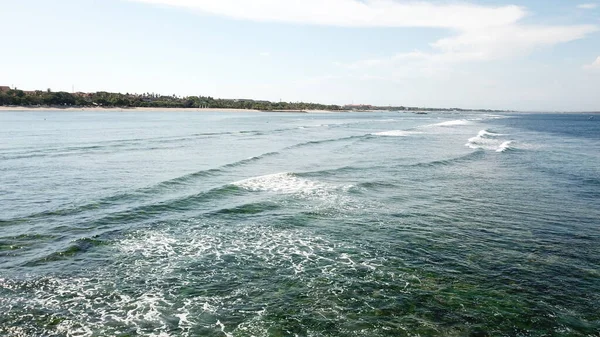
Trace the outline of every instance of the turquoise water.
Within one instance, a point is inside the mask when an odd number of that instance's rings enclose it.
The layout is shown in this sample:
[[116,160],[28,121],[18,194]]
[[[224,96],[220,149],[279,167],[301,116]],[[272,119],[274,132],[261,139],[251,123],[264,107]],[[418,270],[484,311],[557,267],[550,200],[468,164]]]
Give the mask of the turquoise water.
[[401,113],[290,114],[261,113],[83,112],[0,112],[0,336],[599,336],[600,328],[600,118],[586,115],[451,113],[420,115]]

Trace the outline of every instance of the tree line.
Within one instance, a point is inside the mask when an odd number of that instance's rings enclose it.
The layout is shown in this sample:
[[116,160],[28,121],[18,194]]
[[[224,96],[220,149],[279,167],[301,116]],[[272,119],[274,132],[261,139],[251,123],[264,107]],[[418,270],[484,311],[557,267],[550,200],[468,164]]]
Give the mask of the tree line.
[[[118,107],[122,108],[135,107],[178,108],[212,108],[235,109],[248,109],[268,111],[287,110],[328,110],[332,111],[349,110],[355,110],[354,106],[327,105],[323,104],[299,102],[275,102],[246,99],[218,99],[208,96],[194,96],[180,97],[176,95],[167,96],[152,93],[136,94],[127,94],[105,92],[83,93],[54,92],[49,89],[45,91],[25,91],[16,89],[0,90],[0,106],[49,106],[72,107]],[[368,110],[411,111],[472,111],[503,112],[503,110],[464,109],[456,108],[431,108],[396,106],[368,106]]]
[[220,108],[265,110],[269,111],[276,110],[342,110],[341,106],[299,102],[279,102],[261,101],[246,99],[217,99],[207,96],[194,96],[180,97],[175,95],[167,96],[150,93],[140,94],[127,94],[105,92],[83,93],[53,92],[49,90],[28,92],[16,89],[0,92],[0,106],[53,106],[76,107],[146,107],[169,108]]

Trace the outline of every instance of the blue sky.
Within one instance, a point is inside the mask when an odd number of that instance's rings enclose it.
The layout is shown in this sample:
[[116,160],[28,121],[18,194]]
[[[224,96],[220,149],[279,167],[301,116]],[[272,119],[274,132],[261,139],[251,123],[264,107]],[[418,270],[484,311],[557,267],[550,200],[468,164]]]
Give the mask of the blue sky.
[[517,2],[500,0],[462,1],[341,0],[0,0],[0,23],[2,47],[0,54],[0,85],[12,85],[24,89],[42,89],[87,91],[148,92],[183,95],[207,95],[226,98],[249,98],[291,101],[308,101],[339,104],[354,103],[440,107],[466,107],[532,110],[600,110],[600,0],[534,0]]

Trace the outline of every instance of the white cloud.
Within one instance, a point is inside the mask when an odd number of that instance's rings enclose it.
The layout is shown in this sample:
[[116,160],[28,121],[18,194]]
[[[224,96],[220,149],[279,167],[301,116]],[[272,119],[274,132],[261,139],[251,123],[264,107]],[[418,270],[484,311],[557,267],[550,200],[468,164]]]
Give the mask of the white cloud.
[[349,69],[382,68],[397,68],[405,65],[413,71],[419,69],[429,71],[446,67],[462,62],[487,61],[504,59],[524,55],[537,49],[584,38],[587,34],[597,31],[597,27],[592,25],[556,26],[536,26],[512,24],[507,26],[482,28],[477,30],[465,30],[452,37],[440,39],[430,44],[431,51],[415,51],[397,54],[387,58],[363,60],[344,65]]
[[459,59],[472,60],[484,60],[497,59],[527,53],[537,48],[555,45],[584,38],[588,34],[597,31],[597,27],[593,25],[551,26],[541,26],[512,24],[506,26],[464,31],[457,36],[439,40],[431,44],[434,49],[448,56],[453,56]]
[[577,7],[577,8],[582,9],[594,9],[598,7],[598,4],[592,3],[586,3],[584,4],[579,4]]
[[269,57],[271,56],[270,52],[261,52],[259,55],[263,57]]
[[392,57],[359,61],[346,66],[354,69],[380,67],[409,62],[417,62],[429,68],[465,61],[480,61],[500,59],[526,54],[536,49],[580,39],[599,29],[596,25],[579,25],[557,26],[522,24],[521,20],[527,16],[526,9],[517,5],[487,6],[476,5],[465,2],[452,4],[447,2],[384,0],[128,0],[146,3],[174,6],[211,14],[243,20],[350,27],[427,27],[448,29],[453,35],[438,40],[430,44],[431,50],[399,54]]
[[600,55],[593,63],[588,65],[584,65],[584,69],[593,70],[600,70]]
[[513,23],[527,15],[522,7],[513,5],[497,7],[466,4],[434,4],[423,1],[417,2],[402,2],[391,0],[239,0],[129,0],[140,2],[173,6],[239,19],[259,21],[354,27],[421,27],[466,28],[498,26]]

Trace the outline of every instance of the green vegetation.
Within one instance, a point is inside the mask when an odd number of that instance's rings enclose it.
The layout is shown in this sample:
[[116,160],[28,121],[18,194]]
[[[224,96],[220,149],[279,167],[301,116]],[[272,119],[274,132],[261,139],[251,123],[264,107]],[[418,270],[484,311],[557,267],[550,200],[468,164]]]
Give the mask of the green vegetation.
[[29,92],[13,89],[0,92],[0,106],[48,106],[81,107],[146,107],[169,108],[217,108],[271,110],[341,110],[341,106],[299,102],[294,103],[261,101],[246,99],[216,99],[211,97],[197,96],[180,97],[175,95],[169,96],[148,93],[144,94],[127,94],[103,92],[89,93],[75,93],[44,91],[37,91]]
[[174,95],[168,96],[151,93],[139,94],[127,94],[103,92],[85,93],[52,92],[50,88],[46,91],[26,91],[4,87],[0,87],[0,106],[26,106],[30,107],[41,106],[68,107],[117,107],[121,108],[140,107],[171,108],[212,108],[235,109],[250,109],[267,111],[290,110],[328,110],[332,111],[351,110],[429,111],[477,111],[500,112],[502,110],[484,110],[449,108],[430,108],[395,106],[381,106],[359,105],[345,106],[298,102],[275,102],[246,99],[217,99],[206,96],[192,96],[182,97]]

